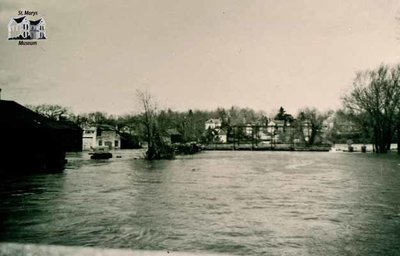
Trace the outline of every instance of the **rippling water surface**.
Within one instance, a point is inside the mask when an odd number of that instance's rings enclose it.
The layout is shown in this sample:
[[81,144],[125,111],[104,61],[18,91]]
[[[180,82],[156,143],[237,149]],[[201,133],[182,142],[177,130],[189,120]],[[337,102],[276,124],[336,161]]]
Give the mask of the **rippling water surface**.
[[15,178],[3,178],[0,182],[0,241],[11,242],[89,246],[116,248],[210,252],[219,252],[242,255],[400,255],[400,157],[394,154],[381,156],[370,154],[346,154],[299,152],[203,152],[197,155],[180,157],[176,160],[147,162],[133,159],[142,153],[130,150],[113,153],[122,157],[104,161],[90,160],[86,152],[70,156],[67,168],[63,173],[34,175]]

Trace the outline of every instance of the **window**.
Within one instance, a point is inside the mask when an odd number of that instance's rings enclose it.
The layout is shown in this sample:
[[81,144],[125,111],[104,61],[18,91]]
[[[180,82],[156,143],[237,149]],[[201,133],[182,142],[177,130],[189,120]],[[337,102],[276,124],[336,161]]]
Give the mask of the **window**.
[[102,140],[99,140],[98,144],[100,145],[98,146],[102,146]]
[[115,140],[115,147],[119,147],[119,141],[117,140]]

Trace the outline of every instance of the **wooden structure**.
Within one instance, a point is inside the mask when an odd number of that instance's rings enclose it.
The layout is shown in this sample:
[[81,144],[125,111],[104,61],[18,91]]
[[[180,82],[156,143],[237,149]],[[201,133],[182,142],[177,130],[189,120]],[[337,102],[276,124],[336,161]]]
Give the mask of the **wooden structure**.
[[47,118],[13,101],[0,100],[0,172],[7,173],[62,170],[66,161],[65,158],[65,153],[71,151],[82,151],[82,129],[73,123],[57,121]]

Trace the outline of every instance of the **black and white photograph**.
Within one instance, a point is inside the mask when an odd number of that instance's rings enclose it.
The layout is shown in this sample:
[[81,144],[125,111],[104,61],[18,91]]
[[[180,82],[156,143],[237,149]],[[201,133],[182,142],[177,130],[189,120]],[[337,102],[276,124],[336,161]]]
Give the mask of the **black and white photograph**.
[[236,256],[287,256],[400,255],[400,0],[120,0],[0,0],[0,256],[142,256]]

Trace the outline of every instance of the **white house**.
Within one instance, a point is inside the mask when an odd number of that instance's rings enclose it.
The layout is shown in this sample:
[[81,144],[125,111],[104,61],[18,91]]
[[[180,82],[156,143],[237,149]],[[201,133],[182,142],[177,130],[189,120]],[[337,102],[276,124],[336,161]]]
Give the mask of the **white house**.
[[30,33],[31,39],[46,39],[46,33],[45,29],[46,23],[42,17],[41,19],[34,21],[30,21]]
[[205,130],[212,129],[220,128],[222,126],[222,122],[221,119],[210,119],[205,122]]
[[219,129],[217,136],[216,136],[218,141],[222,143],[227,143],[227,133],[226,131],[221,129],[220,131]]
[[9,21],[8,26],[8,39],[25,38],[26,38],[30,37],[29,30],[29,26],[30,26],[29,22],[25,16],[22,17],[14,18],[13,18]]
[[251,123],[249,123],[245,125],[245,134],[248,136],[252,136],[253,134],[253,127]]
[[83,150],[90,150],[96,147],[97,145],[96,139],[97,137],[97,128],[95,127],[85,127],[83,130],[83,135],[82,139],[83,141],[82,146],[83,144]]
[[8,39],[46,39],[46,23],[44,19],[42,18],[39,19],[34,21],[30,21],[25,17],[27,16],[22,16],[24,17],[13,18],[9,21],[8,26]]
[[112,149],[117,149],[121,148],[121,137],[117,131],[112,126],[106,125],[100,125],[96,127],[85,127],[83,134],[83,150],[89,150],[93,149],[97,147],[102,147],[106,146]]

